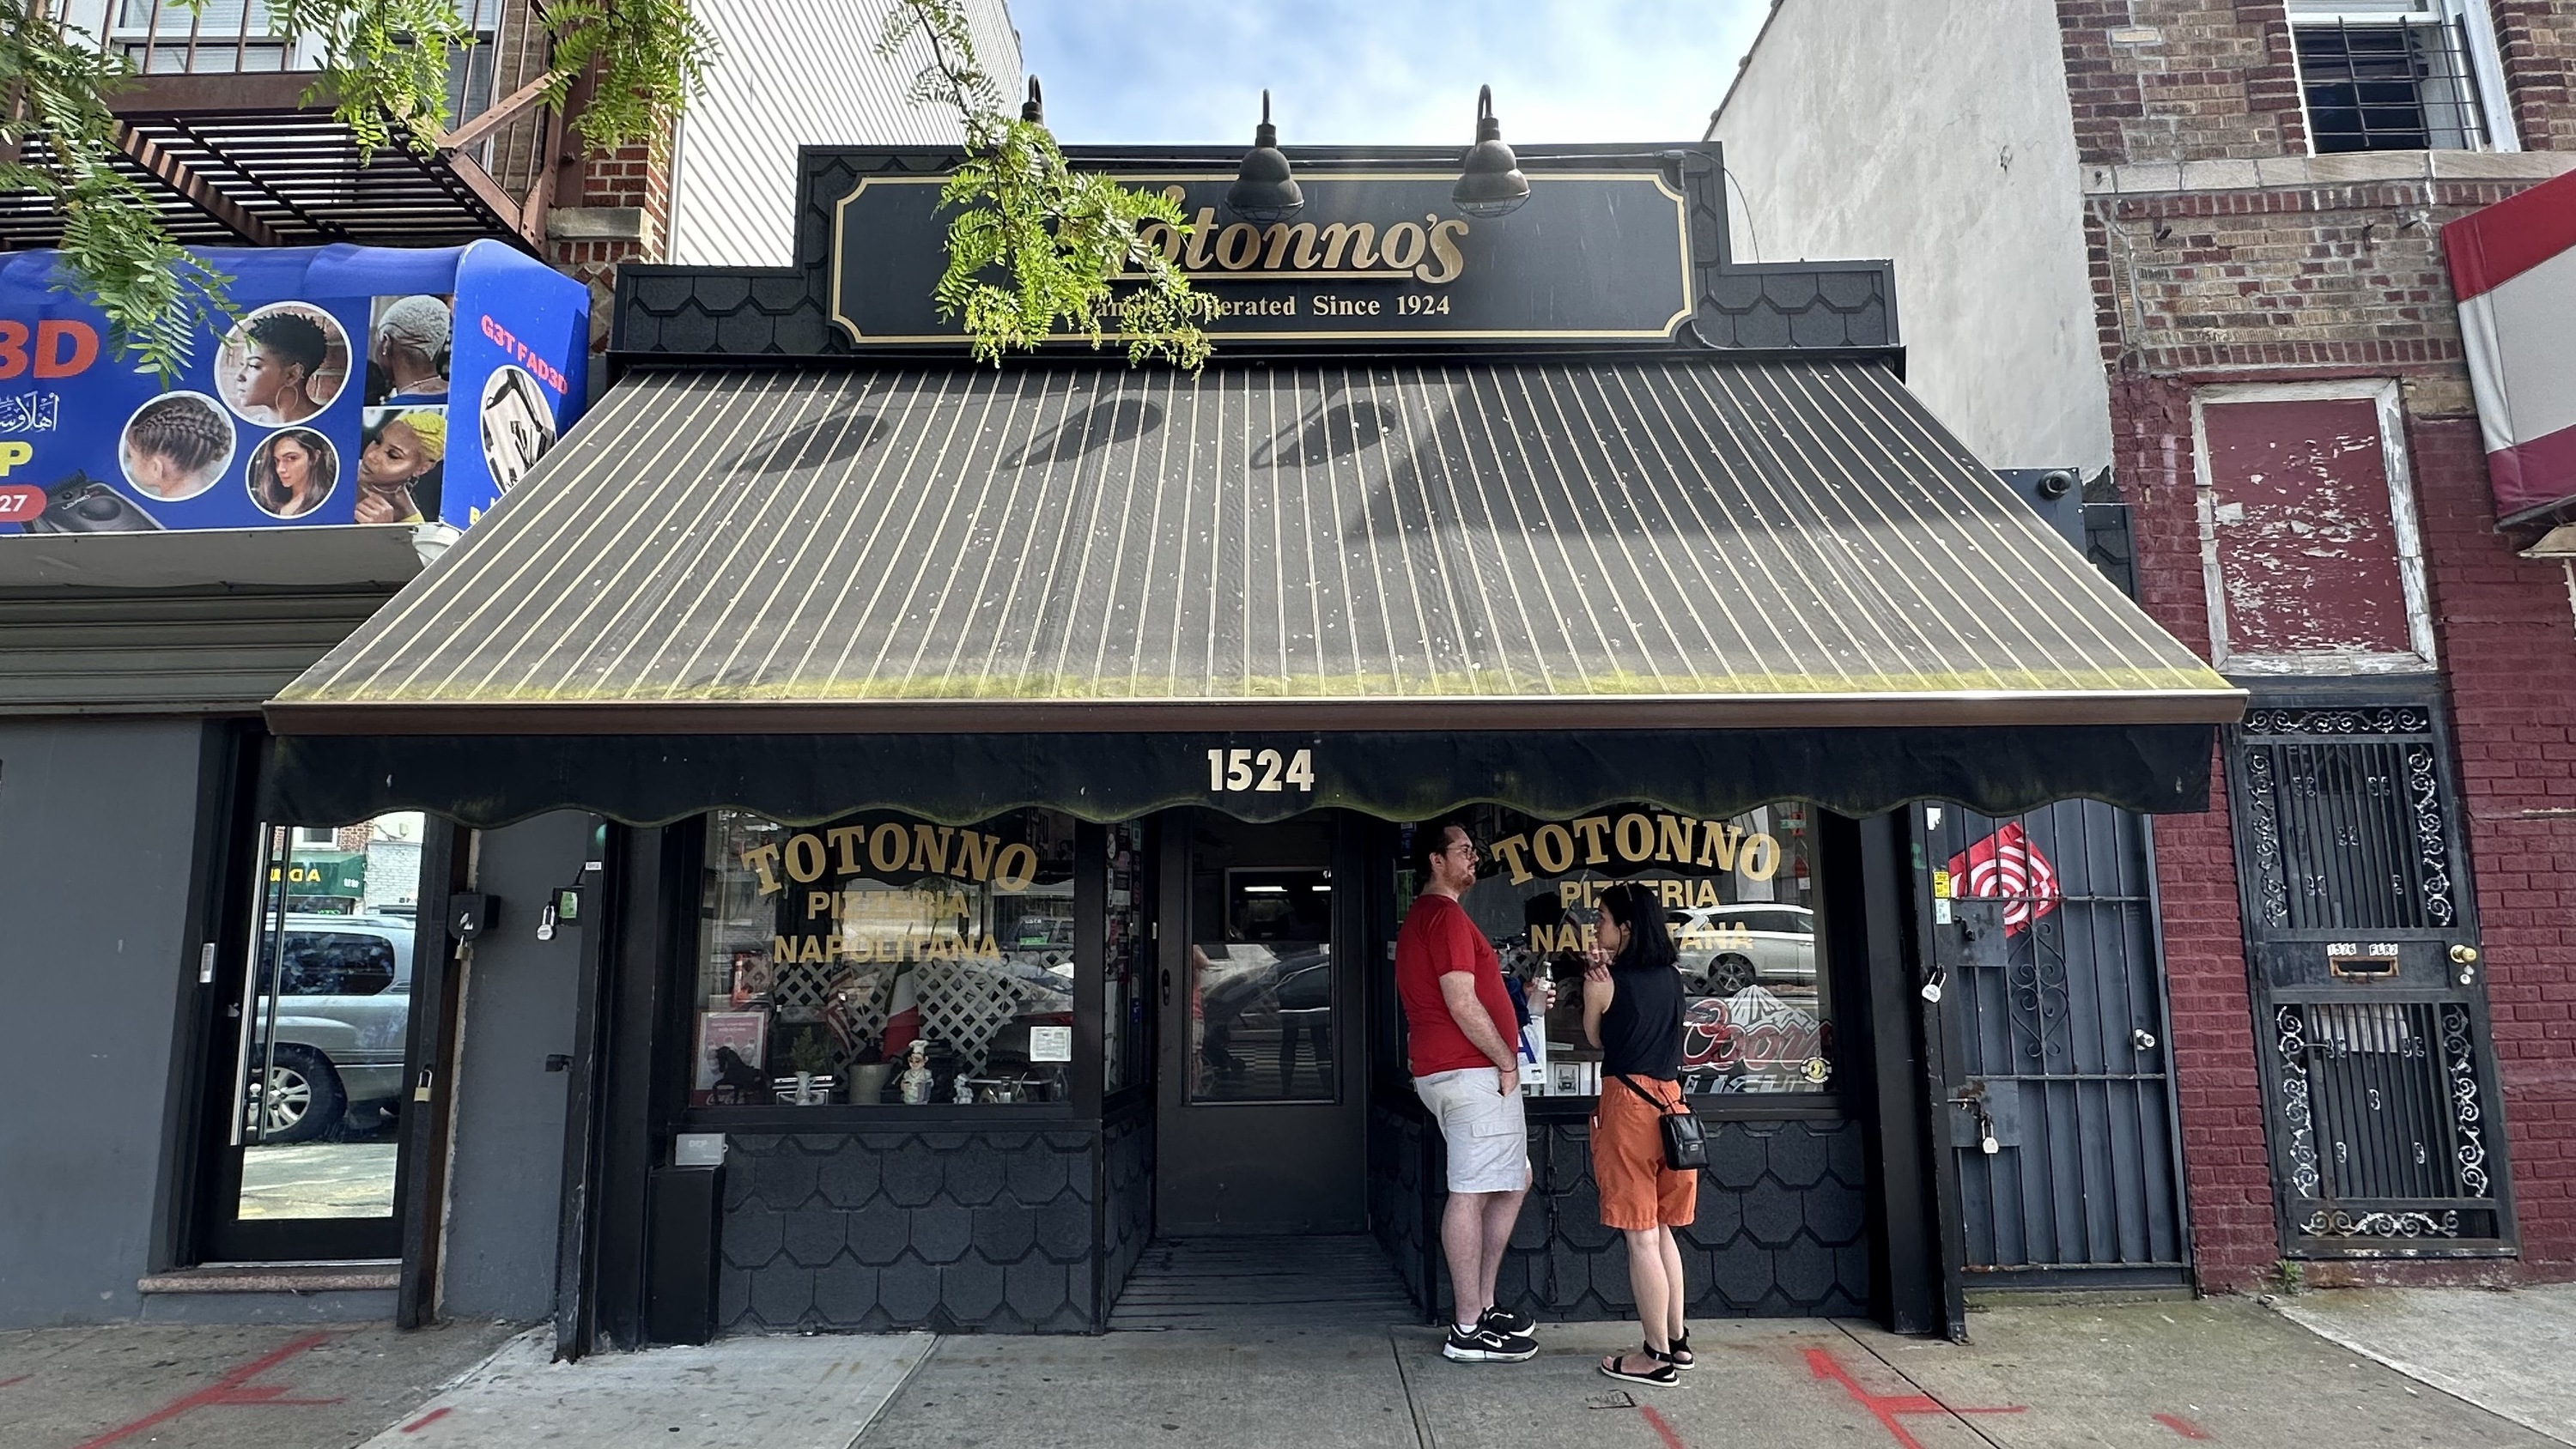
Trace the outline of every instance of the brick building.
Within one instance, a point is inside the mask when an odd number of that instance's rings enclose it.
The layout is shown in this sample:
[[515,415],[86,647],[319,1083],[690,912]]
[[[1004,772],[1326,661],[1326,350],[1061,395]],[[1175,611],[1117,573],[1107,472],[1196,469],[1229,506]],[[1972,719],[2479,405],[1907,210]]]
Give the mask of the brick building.
[[2016,0],[1974,20],[1899,4],[1786,0],[1711,123],[1743,192],[1738,252],[1892,255],[1909,302],[1910,380],[1989,460],[2081,471],[2096,528],[2126,521],[2137,595],[2152,615],[2254,693],[2247,723],[2221,739],[2221,779],[2207,814],[2158,822],[2154,856],[2193,1271],[2204,1288],[2243,1288],[2290,1259],[2310,1281],[2567,1278],[2576,1272],[2576,641],[2565,571],[2530,550],[2541,529],[2497,524],[2440,228],[2576,166],[2576,5],[2566,0]]

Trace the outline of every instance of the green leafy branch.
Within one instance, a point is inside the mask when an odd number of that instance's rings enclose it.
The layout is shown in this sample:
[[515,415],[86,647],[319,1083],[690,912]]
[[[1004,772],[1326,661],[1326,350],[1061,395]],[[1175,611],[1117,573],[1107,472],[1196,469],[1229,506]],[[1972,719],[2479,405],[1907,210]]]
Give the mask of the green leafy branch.
[[975,360],[998,363],[1005,352],[1030,350],[1064,330],[1101,347],[1112,325],[1127,342],[1131,365],[1158,358],[1195,371],[1213,350],[1199,324],[1214,314],[1215,300],[1193,288],[1183,270],[1141,235],[1142,224],[1156,220],[1185,236],[1191,226],[1174,199],[1125,187],[1103,175],[1073,171],[1043,123],[1006,115],[999,86],[977,61],[969,20],[959,0],[901,0],[889,12],[876,50],[891,59],[918,36],[927,40],[932,56],[914,80],[912,99],[956,111],[964,125],[966,157],[942,187],[942,205],[956,211],[949,224],[947,265],[933,292],[942,316],[961,316]]
[[[236,313],[227,291],[232,279],[205,264],[171,237],[150,194],[119,165],[123,132],[107,98],[131,82],[131,64],[92,34],[49,13],[47,0],[0,1],[0,196],[37,198],[63,221],[55,287],[90,297],[107,317],[116,354],[169,380],[188,362],[194,337],[227,325]],[[316,73],[305,103],[327,104],[355,143],[362,162],[391,145],[429,156],[450,125],[448,87],[451,54],[476,42],[452,0],[271,0],[269,33],[292,55],[313,53]],[[530,8],[550,33],[547,104],[560,107],[585,78],[589,91],[572,128],[594,153],[641,145],[664,157],[677,118],[715,60],[715,38],[681,0],[564,0]]]
[[8,99],[0,120],[0,193],[40,197],[62,217],[60,259],[53,283],[60,290],[91,293],[108,320],[111,343],[121,355],[168,378],[185,362],[199,329],[229,322],[233,312],[227,291],[232,278],[206,265],[170,237],[149,197],[116,165],[120,126],[105,97],[127,84],[128,63],[80,28],[51,20],[33,0],[0,0],[0,93]]

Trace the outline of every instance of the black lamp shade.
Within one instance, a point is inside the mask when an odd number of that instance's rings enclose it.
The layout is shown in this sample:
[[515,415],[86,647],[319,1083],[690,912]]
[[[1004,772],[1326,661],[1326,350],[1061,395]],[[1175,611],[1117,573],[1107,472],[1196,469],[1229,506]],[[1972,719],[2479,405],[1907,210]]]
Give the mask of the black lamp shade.
[[1520,207],[1530,196],[1530,183],[1518,166],[1516,154],[1500,139],[1498,119],[1492,113],[1490,87],[1480,87],[1476,142],[1462,159],[1462,171],[1453,189],[1453,203],[1466,215],[1479,218],[1499,217]]
[[1247,222],[1264,225],[1285,220],[1301,210],[1305,200],[1293,176],[1289,160],[1277,146],[1277,132],[1270,120],[1269,92],[1263,91],[1263,117],[1257,129],[1254,148],[1246,153],[1224,198],[1227,211]]

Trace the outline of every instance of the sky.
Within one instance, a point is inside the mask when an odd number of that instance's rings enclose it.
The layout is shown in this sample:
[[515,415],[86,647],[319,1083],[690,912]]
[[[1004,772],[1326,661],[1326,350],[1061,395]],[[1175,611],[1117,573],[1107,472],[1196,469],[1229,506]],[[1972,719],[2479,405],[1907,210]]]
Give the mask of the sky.
[[1271,90],[1282,144],[1422,144],[1467,146],[1473,139],[1477,87],[1490,83],[1504,138],[1512,142],[1697,142],[1769,6],[1762,0],[1292,0],[1010,0],[1027,70],[1043,80],[1049,126],[1061,143],[1250,144],[1264,86]]

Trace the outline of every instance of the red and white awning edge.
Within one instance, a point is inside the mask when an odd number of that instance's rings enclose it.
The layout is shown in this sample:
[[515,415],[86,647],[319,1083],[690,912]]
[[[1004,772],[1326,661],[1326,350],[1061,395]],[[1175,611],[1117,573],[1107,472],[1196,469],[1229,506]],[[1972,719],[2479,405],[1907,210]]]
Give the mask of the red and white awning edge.
[[2500,523],[2537,519],[2576,503],[2576,173],[2568,173],[2444,226],[2443,234]]

